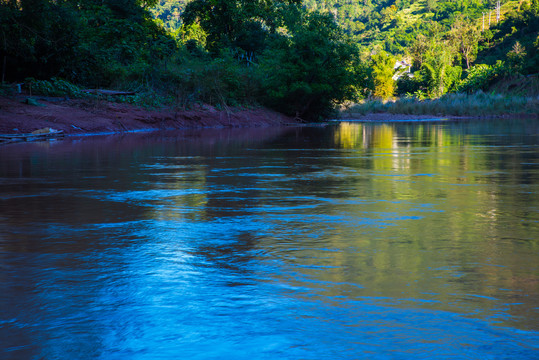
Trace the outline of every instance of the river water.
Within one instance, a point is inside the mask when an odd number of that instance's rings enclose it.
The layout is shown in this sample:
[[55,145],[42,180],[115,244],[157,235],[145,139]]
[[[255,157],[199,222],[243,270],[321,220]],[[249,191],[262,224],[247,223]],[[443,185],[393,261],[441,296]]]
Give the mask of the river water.
[[539,122],[530,120],[400,123],[340,123],[318,127],[220,130],[116,135],[0,147],[0,359],[535,359],[539,358]]

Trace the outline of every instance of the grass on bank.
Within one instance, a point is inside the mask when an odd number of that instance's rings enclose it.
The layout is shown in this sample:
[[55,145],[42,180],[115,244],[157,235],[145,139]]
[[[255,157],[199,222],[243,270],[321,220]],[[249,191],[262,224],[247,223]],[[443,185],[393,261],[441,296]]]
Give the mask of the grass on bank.
[[490,94],[481,91],[472,94],[456,93],[447,94],[437,99],[428,99],[422,100],[412,97],[407,97],[389,101],[373,100],[368,100],[348,107],[340,112],[343,117],[355,115],[356,114],[363,115],[370,113],[381,113],[423,115],[450,116],[472,116],[476,117],[493,116],[508,114],[539,114],[539,97],[506,96],[499,94]]
[[84,88],[59,78],[52,78],[48,80],[39,80],[32,78],[26,78],[17,91],[17,84],[0,84],[0,96],[15,96],[22,90],[24,94],[32,96],[59,97],[73,99],[83,99],[96,100],[120,103],[126,103],[151,109],[166,107],[172,107],[184,110],[190,109],[196,104],[208,104],[214,106],[218,109],[232,107],[254,107],[258,105],[253,99],[256,92],[252,85],[251,73],[235,64],[223,64],[223,59],[209,60],[181,65],[167,64],[154,72],[152,82],[141,83],[134,81],[130,83],[122,82],[103,90],[115,90],[135,93],[131,95],[111,95]]
[[83,88],[62,79],[54,78],[50,80],[38,80],[31,78],[26,78],[25,83],[19,84],[19,90],[16,85],[10,84],[0,85],[0,96],[12,97],[21,93],[18,92],[22,89],[22,93],[31,97],[37,96],[54,97],[59,97],[69,99],[82,99],[101,100],[120,103],[128,103],[147,108],[158,108],[171,103],[171,100],[162,94],[158,94],[155,90],[148,87],[139,87],[134,95],[109,95],[91,92],[88,91]]
[[[417,115],[486,117],[513,114],[524,114],[535,115],[539,114],[539,96],[529,96],[505,95],[479,91],[473,94],[459,93],[449,93],[437,99],[419,99],[415,97],[404,97],[389,101],[375,100],[367,100],[341,108],[340,115],[345,118],[372,113],[383,113]],[[190,108],[193,103],[207,103],[212,104],[219,108],[224,104],[238,105],[229,99],[225,99],[224,94],[230,93],[234,86],[218,80],[232,78],[236,78],[237,74],[224,76],[213,71],[195,76],[198,71],[188,76],[178,69],[168,70],[168,75],[176,75],[178,83],[174,85],[175,92],[171,88],[166,91],[157,91],[150,87],[139,88],[135,96],[106,96],[87,93],[79,87],[64,80],[54,78],[49,81],[31,79],[27,79],[27,84],[31,83],[33,95],[70,97],[71,98],[92,98],[116,102],[129,103],[148,108],[158,108],[164,106],[173,106],[184,109]],[[15,95],[13,87],[1,86],[0,95],[6,96]],[[244,94],[234,94],[246,103],[253,102]],[[210,80],[212,86],[203,83]],[[175,93],[180,89],[180,93]]]

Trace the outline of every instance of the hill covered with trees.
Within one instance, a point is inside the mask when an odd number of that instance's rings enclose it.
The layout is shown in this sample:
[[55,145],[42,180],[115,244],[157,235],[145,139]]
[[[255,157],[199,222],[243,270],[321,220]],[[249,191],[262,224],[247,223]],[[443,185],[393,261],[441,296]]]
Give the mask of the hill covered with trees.
[[296,0],[284,1],[222,0],[211,2],[196,0],[189,3],[181,15],[183,26],[174,33],[168,31],[151,17],[150,9],[156,4],[137,0],[106,0],[102,2],[83,0],[60,2],[48,0],[4,0],[0,8],[0,37],[3,81],[22,81],[36,92],[57,93],[60,86],[72,96],[81,94],[76,87],[66,85],[61,78],[83,86],[129,88],[137,91],[144,102],[155,98],[184,108],[195,102],[204,102],[223,107],[238,105],[262,104],[300,118],[312,120],[328,116],[336,103],[357,97],[358,74],[363,70],[354,45],[332,19],[330,14],[305,10]]
[[[315,11],[331,15],[343,32],[357,47],[364,64],[368,67],[368,80],[357,86],[364,89],[363,94],[387,98],[394,95],[416,94],[420,97],[438,97],[447,92],[485,90],[494,83],[509,76],[535,74],[539,68],[539,47],[538,0],[507,1],[483,0],[304,0],[301,5],[310,11]],[[163,26],[183,38],[188,34],[198,33],[182,24],[182,16],[189,0],[161,0],[152,10],[153,15],[163,22]],[[408,70],[414,77],[397,75],[394,66],[396,61],[405,59],[411,66]]]

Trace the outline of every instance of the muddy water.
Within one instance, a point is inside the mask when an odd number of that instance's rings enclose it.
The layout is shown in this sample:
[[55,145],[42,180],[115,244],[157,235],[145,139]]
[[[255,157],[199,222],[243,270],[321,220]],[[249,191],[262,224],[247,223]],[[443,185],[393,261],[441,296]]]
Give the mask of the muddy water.
[[494,124],[487,122],[392,124],[344,123],[321,127],[159,133],[63,140],[55,142],[0,147],[0,358],[5,359],[428,359],[537,359],[539,334],[539,123],[525,120],[508,120]]

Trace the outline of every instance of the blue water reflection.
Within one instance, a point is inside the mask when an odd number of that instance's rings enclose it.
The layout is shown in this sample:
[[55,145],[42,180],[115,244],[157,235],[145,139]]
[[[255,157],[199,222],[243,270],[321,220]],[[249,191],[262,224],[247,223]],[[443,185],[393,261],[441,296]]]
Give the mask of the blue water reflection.
[[537,128],[524,121],[493,128],[482,123],[409,125],[345,124],[333,127],[254,131],[244,130],[201,133],[143,134],[1,148],[0,156],[0,315],[0,355],[6,359],[356,359],[535,359],[539,349],[538,316],[539,174]]

